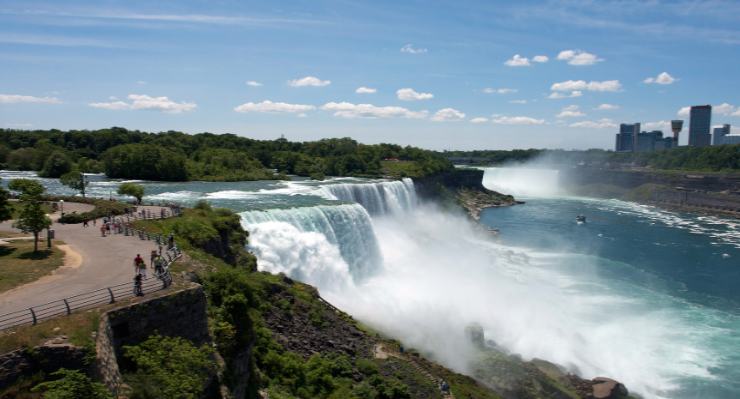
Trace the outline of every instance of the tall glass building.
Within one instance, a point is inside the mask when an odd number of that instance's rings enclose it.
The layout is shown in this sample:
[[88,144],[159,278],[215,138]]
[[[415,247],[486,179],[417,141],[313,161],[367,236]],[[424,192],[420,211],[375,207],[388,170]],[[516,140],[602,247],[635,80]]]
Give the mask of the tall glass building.
[[690,110],[689,135],[689,145],[699,147],[709,146],[711,143],[711,117],[712,109],[711,105],[704,105],[702,106],[692,106]]

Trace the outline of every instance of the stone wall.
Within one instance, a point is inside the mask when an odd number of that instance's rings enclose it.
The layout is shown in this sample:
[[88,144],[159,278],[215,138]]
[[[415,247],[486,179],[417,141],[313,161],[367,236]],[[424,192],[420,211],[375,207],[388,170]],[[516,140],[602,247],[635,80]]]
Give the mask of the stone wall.
[[114,393],[121,392],[123,382],[119,367],[122,356],[123,346],[138,344],[154,334],[182,337],[197,345],[210,344],[211,340],[209,335],[206,308],[206,298],[201,286],[193,283],[191,287],[179,290],[164,296],[147,300],[124,307],[109,311],[101,317],[96,345],[96,369],[99,379]]

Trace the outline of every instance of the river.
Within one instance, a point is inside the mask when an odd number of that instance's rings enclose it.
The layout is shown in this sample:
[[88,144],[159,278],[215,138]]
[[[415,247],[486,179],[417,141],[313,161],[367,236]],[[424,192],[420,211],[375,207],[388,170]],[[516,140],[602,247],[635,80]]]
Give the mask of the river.
[[[334,179],[324,182],[299,180],[286,182],[182,183],[145,182],[148,200],[180,202],[189,206],[201,198],[239,212],[250,235],[250,249],[258,256],[260,270],[285,273],[318,287],[323,297],[364,322],[419,349],[446,365],[466,373],[475,352],[463,329],[474,322],[484,327],[486,338],[526,358],[548,359],[588,378],[604,375],[620,380],[633,391],[650,398],[740,398],[740,289],[740,227],[738,221],[661,210],[629,202],[571,197],[559,190],[556,172],[491,168],[485,171],[484,185],[525,199],[525,205],[483,210],[481,224],[501,230],[498,237],[458,216],[417,200],[412,182],[357,179]],[[117,182],[93,175],[89,192],[97,196],[114,196]],[[51,179],[41,179],[52,193],[70,193]],[[28,173],[1,172],[4,182],[15,176],[34,176]],[[577,214],[586,215],[588,222],[580,225],[574,221]]]

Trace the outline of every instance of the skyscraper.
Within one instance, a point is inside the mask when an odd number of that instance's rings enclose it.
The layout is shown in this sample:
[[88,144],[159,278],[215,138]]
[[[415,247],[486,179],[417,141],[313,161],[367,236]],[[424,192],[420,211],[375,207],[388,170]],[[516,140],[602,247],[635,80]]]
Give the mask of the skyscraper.
[[725,124],[721,127],[713,128],[713,140],[712,145],[721,145],[725,144],[725,136],[730,135],[731,126],[729,124]]
[[615,151],[619,152],[634,151],[637,147],[638,135],[640,131],[640,123],[636,123],[632,124],[620,124],[620,131],[616,136],[616,140]]
[[712,109],[711,105],[705,105],[701,106],[692,106],[690,110],[689,135],[689,145],[699,147],[709,146],[711,143],[711,136],[710,132],[711,124],[711,117]]

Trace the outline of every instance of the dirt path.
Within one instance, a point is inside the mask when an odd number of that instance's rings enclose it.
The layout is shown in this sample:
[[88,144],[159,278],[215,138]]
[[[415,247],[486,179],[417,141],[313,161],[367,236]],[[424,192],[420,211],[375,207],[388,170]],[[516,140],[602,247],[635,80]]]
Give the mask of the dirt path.
[[[54,222],[51,228],[55,230],[56,239],[63,240],[66,244],[59,247],[65,252],[65,266],[56,269],[53,273],[33,282],[15,288],[0,294],[0,314],[7,313],[105,287],[131,281],[134,275],[133,260],[138,252],[148,262],[150,252],[156,248],[154,241],[148,241],[120,234],[101,236],[99,223],[95,226],[84,227],[80,224],[71,224],[65,225]],[[73,211],[83,212],[89,209],[87,204],[65,203],[65,213]],[[0,231],[17,232],[9,221],[0,223]],[[140,208],[150,209],[153,214],[159,214],[160,207],[149,206]],[[39,246],[46,246],[45,232]],[[58,219],[58,215],[51,214],[52,220]]]
[[[416,361],[410,357],[398,352],[388,350],[382,343],[377,343],[374,348],[374,354],[375,358],[383,360],[393,357],[408,363],[418,372],[423,375],[433,384],[439,387],[440,382],[442,379],[432,374]],[[443,398],[455,399],[455,395],[451,392],[440,392]]]

